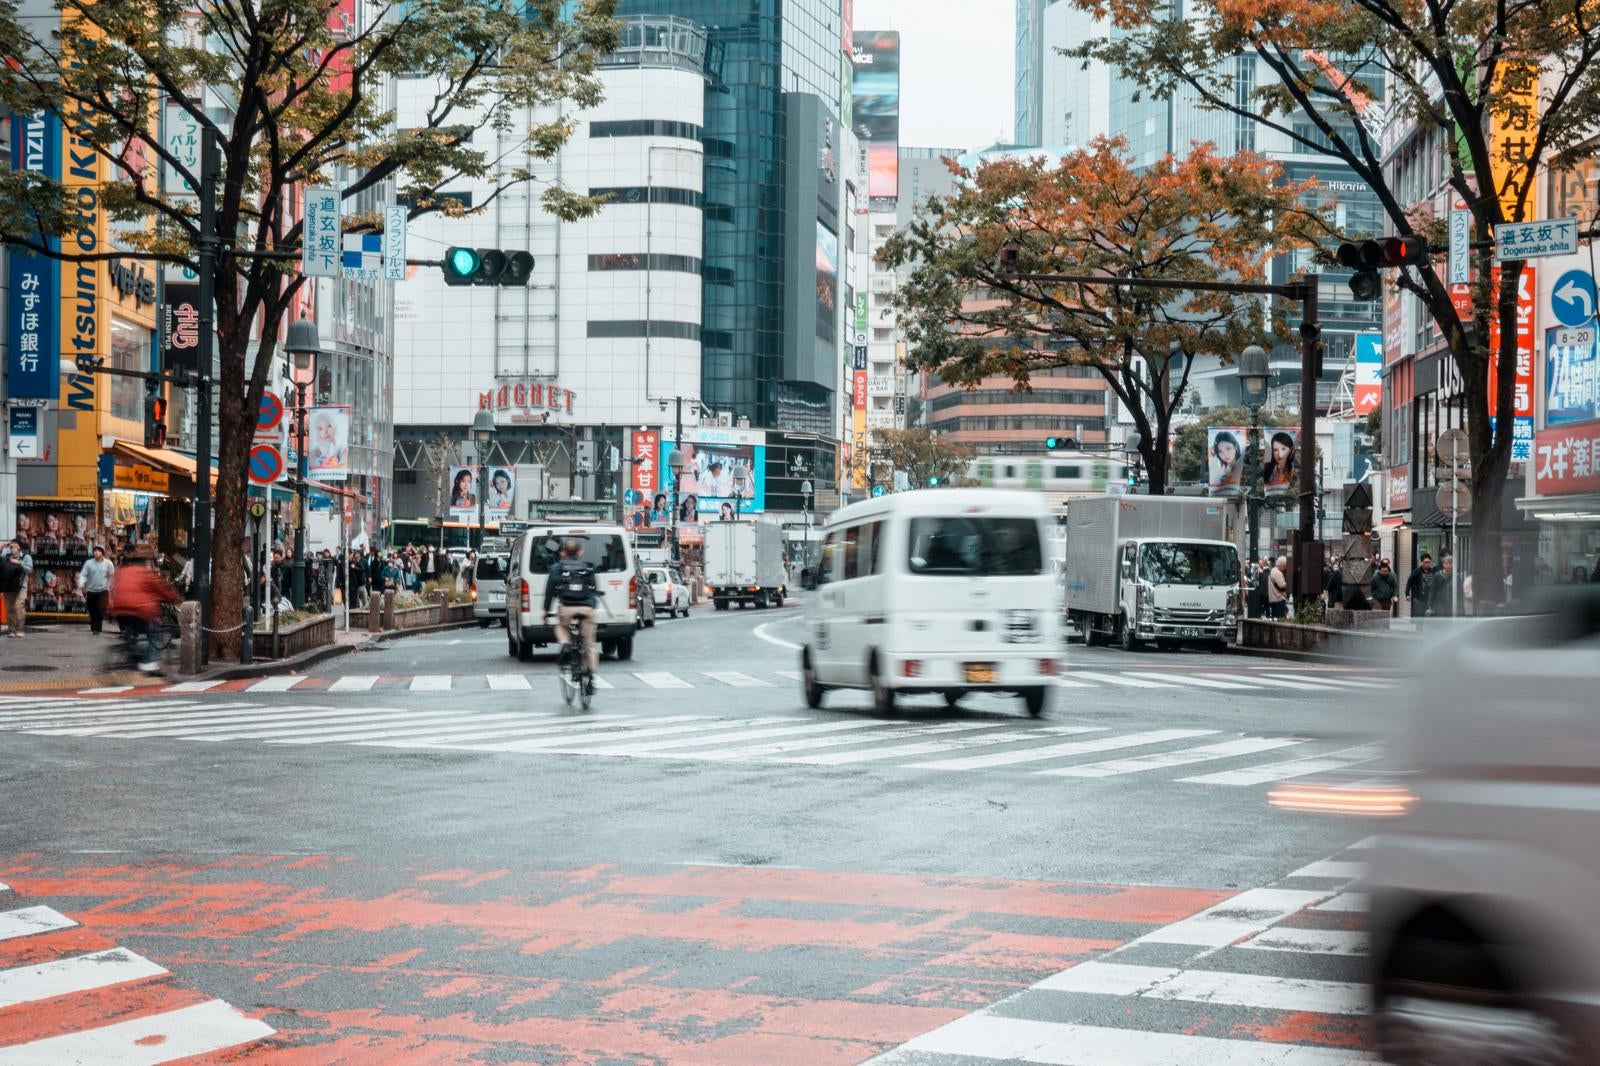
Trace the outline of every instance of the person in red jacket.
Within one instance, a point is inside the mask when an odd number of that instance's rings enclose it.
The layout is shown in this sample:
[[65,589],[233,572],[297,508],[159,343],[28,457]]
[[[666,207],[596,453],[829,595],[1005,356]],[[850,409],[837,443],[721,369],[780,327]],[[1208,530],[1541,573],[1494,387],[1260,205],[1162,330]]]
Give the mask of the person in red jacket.
[[159,672],[159,656],[154,639],[160,623],[162,603],[179,603],[179,594],[154,570],[154,553],[147,546],[137,546],[126,556],[124,566],[116,571],[111,592],[111,608],[113,615],[136,643],[142,636],[146,642],[144,652],[137,669],[145,673]]

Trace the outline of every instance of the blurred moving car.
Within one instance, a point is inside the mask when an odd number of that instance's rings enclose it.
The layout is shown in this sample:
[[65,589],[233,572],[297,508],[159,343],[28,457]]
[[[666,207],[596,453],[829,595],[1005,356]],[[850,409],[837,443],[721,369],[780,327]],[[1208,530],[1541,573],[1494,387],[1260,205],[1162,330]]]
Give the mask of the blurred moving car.
[[650,586],[654,602],[658,609],[664,609],[670,617],[688,617],[690,610],[690,591],[688,582],[679,570],[669,567],[651,567],[646,569],[646,576]]
[[1509,1063],[1570,1064],[1600,1062],[1600,586],[1573,588],[1547,614],[1481,623],[1445,639],[1426,664],[1390,750],[1408,797],[1407,810],[1373,849],[1370,881],[1376,1034],[1381,1050],[1392,1063]]
[[505,592],[510,563],[509,554],[485,554],[477,560],[471,586],[473,613],[481,628],[487,628],[496,622],[505,625],[507,614]]

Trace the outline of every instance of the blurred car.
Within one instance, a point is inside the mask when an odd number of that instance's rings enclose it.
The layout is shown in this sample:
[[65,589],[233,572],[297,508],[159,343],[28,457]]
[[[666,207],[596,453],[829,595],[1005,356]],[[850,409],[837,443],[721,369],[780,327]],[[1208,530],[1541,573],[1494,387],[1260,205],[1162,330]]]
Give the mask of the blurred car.
[[1370,891],[1375,1028],[1380,1050],[1392,1063],[1588,1063],[1600,1061],[1600,586],[1571,589],[1545,615],[1487,621],[1446,637],[1430,656],[1413,692],[1395,692],[1397,707],[1412,707],[1390,743],[1396,772],[1386,787],[1402,790],[1404,811],[1371,851]]
[[501,625],[505,625],[507,613],[505,595],[506,585],[509,569],[509,556],[502,554],[485,554],[477,560],[470,589],[473,603],[473,613],[481,628],[486,628],[498,621]]
[[641,562],[635,556],[635,587],[642,593],[637,596],[637,624],[639,628],[651,628],[655,627],[657,614],[655,601],[653,595],[646,595],[642,594],[647,587],[647,581],[646,572]]
[[688,583],[680,571],[669,567],[652,567],[645,570],[656,608],[665,610],[670,617],[688,617],[690,610],[690,592]]

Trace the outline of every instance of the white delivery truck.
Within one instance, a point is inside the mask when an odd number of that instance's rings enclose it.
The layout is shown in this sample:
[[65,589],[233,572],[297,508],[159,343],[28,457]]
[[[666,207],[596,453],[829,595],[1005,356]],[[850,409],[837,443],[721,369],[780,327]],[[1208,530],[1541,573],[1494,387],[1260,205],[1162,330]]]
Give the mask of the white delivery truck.
[[708,523],[704,528],[704,582],[717,610],[727,610],[732,603],[751,604],[757,607],[781,606],[787,594],[787,575],[784,565],[784,535],[779,525],[752,519]]
[[1240,572],[1236,547],[1226,539],[1225,502],[1199,497],[1110,495],[1075,498],[1068,503],[1063,579],[1067,619],[1078,628],[1086,645],[1107,637],[1129,650],[1143,641],[1154,641],[1163,648],[1203,641],[1223,648],[1236,634],[1240,595]]

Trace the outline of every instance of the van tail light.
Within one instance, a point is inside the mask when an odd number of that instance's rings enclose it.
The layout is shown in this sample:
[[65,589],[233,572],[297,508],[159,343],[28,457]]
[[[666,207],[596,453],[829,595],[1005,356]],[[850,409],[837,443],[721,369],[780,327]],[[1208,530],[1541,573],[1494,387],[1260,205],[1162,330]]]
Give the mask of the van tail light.
[[1058,665],[1055,659],[1044,658],[1039,661],[1039,671],[1042,676],[1055,676],[1058,672]]
[[902,665],[902,673],[905,678],[915,678],[920,676],[922,671],[922,663],[918,660],[905,660]]
[[529,582],[523,578],[520,583],[520,611],[527,612],[531,611],[531,594]]
[[636,577],[630,579],[628,588],[629,608],[637,608],[638,604],[638,582]]
[[476,602],[478,598],[478,587],[474,584],[470,589],[470,599],[472,602]]

